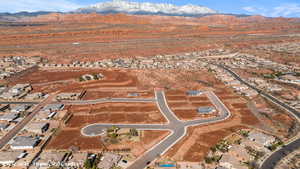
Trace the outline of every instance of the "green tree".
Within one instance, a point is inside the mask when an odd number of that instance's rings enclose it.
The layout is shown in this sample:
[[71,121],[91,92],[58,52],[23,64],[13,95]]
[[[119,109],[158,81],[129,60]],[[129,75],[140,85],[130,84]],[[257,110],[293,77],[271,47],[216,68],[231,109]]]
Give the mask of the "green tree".
[[130,131],[130,135],[133,136],[138,136],[138,132],[135,128],[131,128]]
[[92,161],[89,159],[87,159],[84,164],[84,168],[89,169],[91,169],[93,166]]

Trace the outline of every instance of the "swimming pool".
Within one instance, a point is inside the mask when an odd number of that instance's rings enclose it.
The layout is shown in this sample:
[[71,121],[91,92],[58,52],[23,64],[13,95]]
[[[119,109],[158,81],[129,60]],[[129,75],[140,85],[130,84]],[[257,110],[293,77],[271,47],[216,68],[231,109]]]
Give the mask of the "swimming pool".
[[159,165],[159,167],[177,167],[173,164],[161,164],[163,165]]

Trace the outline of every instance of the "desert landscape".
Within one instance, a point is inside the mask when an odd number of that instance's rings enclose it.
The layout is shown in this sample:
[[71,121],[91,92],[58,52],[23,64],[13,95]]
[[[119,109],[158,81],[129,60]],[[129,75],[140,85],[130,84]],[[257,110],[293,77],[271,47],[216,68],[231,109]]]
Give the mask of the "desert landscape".
[[[300,19],[296,17],[268,17],[257,15],[224,14],[202,6],[177,6],[156,4],[156,8],[162,6],[182,13],[158,14],[152,11],[150,13],[130,12],[102,13],[97,11],[112,4],[133,10],[148,7],[151,3],[138,3],[117,0],[80,9],[70,12],[44,12],[0,14],[0,168],[32,168],[37,167],[103,169],[159,169],[163,168],[194,169],[265,169],[278,168],[292,164],[284,159],[296,159],[299,148],[300,114],[300,94],[299,90],[300,74]],[[192,15],[186,10],[192,7],[195,12],[203,10],[208,13]]]

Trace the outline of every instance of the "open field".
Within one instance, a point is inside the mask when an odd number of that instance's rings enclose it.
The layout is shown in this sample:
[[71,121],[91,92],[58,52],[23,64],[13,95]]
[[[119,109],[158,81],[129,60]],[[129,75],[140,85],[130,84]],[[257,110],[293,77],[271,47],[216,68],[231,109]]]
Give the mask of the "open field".
[[[68,92],[73,92],[87,90],[88,98],[90,97],[90,99],[97,97],[97,94],[93,91],[99,92],[99,90],[117,91],[121,88],[133,88],[128,91],[134,91],[137,87],[137,79],[124,71],[116,70],[109,71],[101,69],[70,69],[66,70],[60,69],[62,70],[38,70],[30,74],[25,75],[20,78],[16,79],[8,85],[13,85],[19,83],[30,83],[35,91],[32,92],[43,92],[47,93],[55,91]],[[103,74],[105,78],[101,80],[82,82],[79,81],[79,77],[86,74],[94,74],[99,73]],[[151,95],[146,93],[145,93],[142,95]],[[100,99],[102,94],[100,93]]]
[[[51,122],[51,129],[46,134],[55,131],[46,147],[47,150],[68,151],[77,147],[80,151],[100,153],[102,151],[130,150],[134,159],[138,159],[130,168],[139,169],[147,163],[160,155],[178,162],[202,162],[212,147],[231,133],[241,129],[255,129],[277,137],[283,141],[294,136],[299,129],[299,124],[289,115],[270,103],[259,95],[252,97],[235,92],[246,88],[233,78],[226,73],[227,68],[234,71],[246,80],[257,75],[299,71],[298,67],[292,65],[299,65],[300,20],[296,18],[267,18],[259,16],[243,16],[215,15],[200,17],[142,16],[119,14],[104,15],[96,14],[53,14],[34,17],[22,18],[22,22],[11,24],[0,24],[0,57],[6,57],[1,62],[1,83],[10,87],[20,84],[29,83],[34,89],[28,93],[42,92],[51,96],[37,105],[41,108],[50,103],[64,103],[64,110],[56,114],[50,111],[51,115],[38,113],[39,117],[31,117],[35,120]],[[2,99],[11,100],[17,98],[15,104],[28,104],[24,95],[13,95],[25,89],[17,87],[3,90]],[[278,98],[287,100],[299,98],[299,92],[287,86],[281,93],[275,93]],[[215,107],[222,112],[217,119],[219,111],[206,115],[196,112],[199,107]],[[82,93],[80,100],[68,101],[59,98],[74,93]],[[210,91],[199,96],[186,96],[189,90]],[[137,132],[141,136],[137,138],[135,130],[123,130],[115,129],[116,125],[122,128],[148,129],[150,130]],[[33,58],[41,60],[31,65],[24,61],[30,56],[39,56]],[[26,130],[15,134],[13,129],[7,136],[31,133]],[[265,58],[286,64],[281,65],[267,61],[263,62],[260,58]],[[29,110],[20,117],[36,115]],[[109,126],[115,131],[104,132]],[[87,74],[92,76],[89,78],[80,77]],[[186,134],[183,126],[189,126]],[[4,140],[1,144],[6,145],[9,141]],[[13,111],[11,106],[7,111]],[[30,66],[34,66],[26,70]]]
[[140,137],[140,141],[136,142],[130,141],[125,141],[120,144],[111,144],[107,146],[104,145],[100,137],[85,137],[80,134],[80,130],[73,128],[66,128],[58,132],[51,140],[45,149],[52,150],[70,150],[70,148],[78,147],[80,151],[93,152],[99,152],[99,150],[109,150],[126,149],[130,149],[133,155],[137,157],[146,151],[162,139],[166,137],[170,133],[167,131],[142,131],[142,135]]
[[[98,91],[102,89],[101,88],[97,88],[99,89],[90,90],[86,93],[82,99],[83,100],[91,100],[95,99],[111,97],[112,98],[155,98],[153,90],[148,91],[130,90],[123,90],[125,91],[120,90],[120,91],[104,89],[102,91]],[[131,96],[128,94],[133,94],[131,93],[138,94],[138,96]]]
[[142,124],[147,123],[151,124],[152,123],[162,123],[166,122],[166,120],[157,108],[155,103],[106,103],[102,104],[91,105],[81,106],[70,106],[69,111],[74,115],[70,120],[67,125],[69,127],[76,127],[80,128],[93,123],[110,123],[133,124],[138,123]]
[[[230,110],[232,114],[232,117],[225,121],[220,123],[213,124],[201,126],[190,127],[188,130],[188,135],[182,140],[178,143],[170,150],[169,150],[165,156],[170,157],[174,159],[179,161],[183,161],[198,162],[204,159],[210,149],[214,145],[226,136],[242,128],[257,127],[260,123],[247,106],[247,101],[241,97],[236,94],[234,94],[232,90],[220,84],[216,86],[215,91],[216,94]],[[182,92],[171,92],[172,95],[180,94],[183,95]],[[200,101],[202,97],[198,97]],[[179,149],[182,151],[177,151]]]
[[58,131],[58,132],[50,142],[47,146],[46,149],[63,150],[69,150],[72,146],[77,147],[81,150],[92,151],[102,150],[103,148],[100,141],[100,137],[85,137],[81,135],[80,130],[76,129],[64,129],[60,131]]
[[290,34],[299,33],[299,22],[295,19],[268,19],[261,17],[240,17],[218,15],[198,18],[171,17],[153,16],[134,16],[121,14],[111,15],[103,15],[91,14],[87,15],[73,14],[66,15],[56,14],[50,14],[34,18],[29,19],[33,26],[12,26],[0,25],[0,56],[9,55],[28,55],[26,56],[38,55],[47,56],[48,60],[52,62],[67,63],[76,60],[89,61],[93,61],[105,58],[111,58],[141,56],[149,56],[159,54],[168,54],[193,51],[221,47],[233,47],[238,49],[248,47],[252,45],[272,43],[286,41],[299,41],[299,37],[277,36],[272,35]]
[[167,99],[169,106],[173,111],[176,115],[178,117],[182,120],[193,120],[197,119],[213,117],[213,116],[217,116],[217,112],[207,115],[201,115],[201,114],[197,112],[197,108],[205,106],[214,107],[214,106],[206,96],[207,95],[203,94],[200,96],[187,96],[186,91],[178,91],[172,90],[174,91],[168,91],[166,95],[167,95]]

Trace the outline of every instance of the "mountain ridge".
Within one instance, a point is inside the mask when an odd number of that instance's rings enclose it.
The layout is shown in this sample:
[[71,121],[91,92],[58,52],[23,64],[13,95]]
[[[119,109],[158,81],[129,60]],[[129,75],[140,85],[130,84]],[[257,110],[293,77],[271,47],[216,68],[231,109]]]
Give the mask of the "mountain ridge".
[[84,8],[80,8],[74,11],[76,14],[76,12],[81,13],[91,13],[95,12],[98,13],[121,13],[132,14],[155,15],[161,15],[182,16],[196,16],[208,14],[215,14],[219,13],[217,11],[204,6],[201,6],[189,4],[181,6],[177,6],[172,4],[164,3],[158,3],[140,2],[136,2],[121,0],[111,0],[113,1],[109,1],[95,4]]

